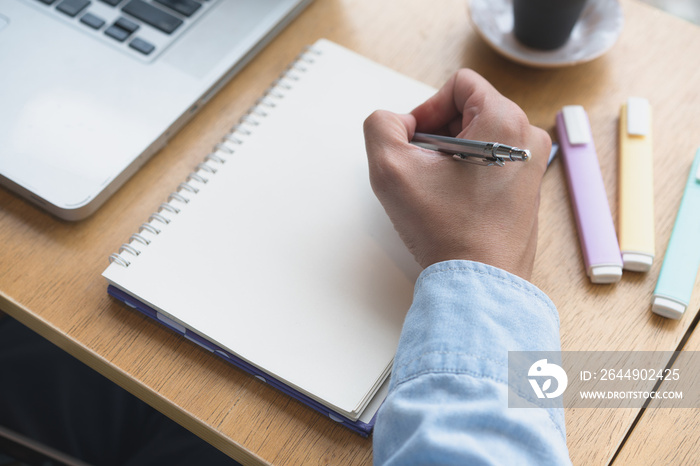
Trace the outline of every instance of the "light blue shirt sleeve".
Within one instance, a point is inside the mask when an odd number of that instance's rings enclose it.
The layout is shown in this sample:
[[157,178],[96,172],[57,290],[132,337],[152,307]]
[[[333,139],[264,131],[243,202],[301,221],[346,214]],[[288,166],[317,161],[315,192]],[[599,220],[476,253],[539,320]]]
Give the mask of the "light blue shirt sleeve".
[[469,465],[488,464],[549,465],[570,464],[566,442],[563,408],[508,408],[508,351],[560,351],[558,312],[550,299],[531,283],[497,268],[470,261],[445,261],[424,269],[416,284],[413,303],[406,317],[393,369],[389,394],[379,412],[374,431],[374,460],[376,465],[449,464]]

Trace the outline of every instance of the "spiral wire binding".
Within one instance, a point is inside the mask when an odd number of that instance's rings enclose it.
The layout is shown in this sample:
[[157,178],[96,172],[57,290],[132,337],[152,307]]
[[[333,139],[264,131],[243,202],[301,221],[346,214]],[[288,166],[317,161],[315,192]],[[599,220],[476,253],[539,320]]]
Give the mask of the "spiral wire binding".
[[294,82],[300,80],[300,74],[308,71],[308,65],[313,64],[315,57],[322,53],[312,47],[307,47],[263,94],[238,122],[229,131],[205,158],[168,197],[166,202],[160,205],[156,212],[152,213],[147,222],[141,225],[138,232],[131,235],[128,242],[121,245],[118,252],[109,255],[109,261],[124,267],[130,267],[132,259],[141,254],[143,248],[149,246],[154,237],[162,233],[162,228],[171,222],[210,179],[226,163],[228,159],[261,122],[278,104],[294,86]]

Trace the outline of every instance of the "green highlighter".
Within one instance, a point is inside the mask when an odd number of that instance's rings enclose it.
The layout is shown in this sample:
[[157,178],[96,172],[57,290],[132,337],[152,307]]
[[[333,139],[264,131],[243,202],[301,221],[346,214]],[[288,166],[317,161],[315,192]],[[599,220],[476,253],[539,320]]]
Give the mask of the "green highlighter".
[[680,319],[689,304],[700,264],[700,148],[696,153],[690,172],[666,252],[652,300],[652,311],[662,316],[674,319]]

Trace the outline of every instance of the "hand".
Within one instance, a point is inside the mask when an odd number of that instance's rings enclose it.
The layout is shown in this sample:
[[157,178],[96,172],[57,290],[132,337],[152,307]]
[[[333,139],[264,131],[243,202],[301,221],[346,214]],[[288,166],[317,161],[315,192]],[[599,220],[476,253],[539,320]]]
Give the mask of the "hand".
[[[539,192],[552,141],[546,132],[530,125],[524,112],[514,103],[503,96],[483,78],[471,70],[460,70],[432,97],[407,115],[399,115],[384,111],[376,111],[365,121],[364,128],[372,187],[404,242],[422,267],[445,260],[458,259],[471,260],[493,265],[529,280],[536,251]],[[527,162],[508,162],[505,167],[482,166],[461,162],[444,155],[409,144],[415,131],[505,144],[531,150],[532,158]]]

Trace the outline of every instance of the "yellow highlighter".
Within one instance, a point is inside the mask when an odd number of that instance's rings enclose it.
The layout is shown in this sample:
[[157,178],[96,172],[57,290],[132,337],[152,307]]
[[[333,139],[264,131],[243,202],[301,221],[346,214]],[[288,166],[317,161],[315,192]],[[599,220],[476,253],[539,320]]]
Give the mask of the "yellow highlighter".
[[655,253],[653,164],[651,127],[651,110],[649,102],[645,98],[631,97],[622,105],[619,122],[620,141],[619,156],[619,241],[624,269],[639,272],[647,272],[651,267]]

